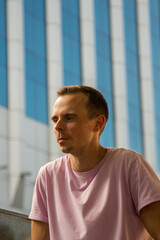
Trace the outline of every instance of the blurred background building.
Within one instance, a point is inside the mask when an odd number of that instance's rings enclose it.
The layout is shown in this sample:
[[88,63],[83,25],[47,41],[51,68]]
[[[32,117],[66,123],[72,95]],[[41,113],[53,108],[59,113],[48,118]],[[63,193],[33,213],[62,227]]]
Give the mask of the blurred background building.
[[100,90],[108,102],[110,113],[109,121],[101,138],[102,146],[119,147],[133,149],[144,155],[159,176],[160,174],[160,0],[45,0],[0,0],[0,208],[18,211],[29,214],[35,180],[40,167],[48,162],[53,160],[61,155],[60,151],[53,134],[53,127],[50,118],[57,91],[61,86],[78,84],[91,86]]

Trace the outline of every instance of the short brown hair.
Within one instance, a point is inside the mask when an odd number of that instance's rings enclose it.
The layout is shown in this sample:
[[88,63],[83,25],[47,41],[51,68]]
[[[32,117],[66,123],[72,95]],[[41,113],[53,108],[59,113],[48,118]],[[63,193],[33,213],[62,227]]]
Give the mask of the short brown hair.
[[63,96],[69,94],[73,94],[81,92],[88,96],[87,106],[86,104],[86,106],[88,110],[89,118],[92,118],[98,115],[104,115],[106,119],[106,123],[107,121],[109,116],[108,105],[104,97],[101,92],[91,87],[87,86],[73,85],[75,86],[65,86],[61,88],[57,91],[57,95],[59,96]]

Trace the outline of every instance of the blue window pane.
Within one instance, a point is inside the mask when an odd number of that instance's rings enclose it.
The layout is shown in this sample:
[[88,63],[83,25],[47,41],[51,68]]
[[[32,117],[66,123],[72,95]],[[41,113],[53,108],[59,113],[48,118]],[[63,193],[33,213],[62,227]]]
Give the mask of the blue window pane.
[[76,14],[74,15],[79,15],[79,0],[62,0],[62,5],[64,9],[69,9],[71,13]]
[[45,21],[45,1],[43,0],[37,0],[39,1],[35,0],[31,0],[33,1],[33,9],[34,15],[38,17],[40,19],[44,21]]
[[26,106],[26,112],[27,116],[31,117],[32,118],[36,117],[35,116],[35,88],[36,90],[34,81],[32,81],[28,79],[25,80],[27,80],[26,83],[26,94],[30,95],[27,97]]
[[36,16],[34,17],[38,18],[42,20],[45,20],[45,5],[44,0],[24,0],[24,7],[26,11],[30,13],[30,14]]
[[152,1],[152,4],[151,1],[151,0],[150,1],[150,7],[151,17],[155,17],[156,19],[159,18],[159,4],[158,0],[156,0]]
[[35,95],[38,100],[39,98],[39,100],[36,105],[36,113],[37,119],[43,122],[47,122],[48,121],[47,116],[47,95],[45,90],[43,86],[44,85],[37,84],[36,87],[36,95]]
[[79,1],[77,0],[62,0],[62,23],[63,43],[63,57],[64,77],[64,85],[70,85],[81,84],[81,66],[80,45],[80,36],[79,15]]
[[0,24],[0,36],[3,36],[4,37],[6,33],[6,9],[5,0],[1,0],[0,3],[0,21],[1,19]]
[[155,112],[155,122],[156,132],[155,130],[156,136],[156,141],[157,157],[157,161],[158,171],[160,171],[160,110],[159,106],[160,100],[160,55],[160,7],[159,2],[158,0],[152,1],[151,0],[149,1],[150,7],[150,18],[151,34],[150,32],[151,39],[152,59],[153,82],[154,94],[154,103],[155,107],[154,107],[156,111]]
[[142,127],[141,112],[140,89],[139,69],[138,54],[137,34],[136,15],[136,4],[134,0],[123,0],[124,20],[124,30],[125,42],[126,64],[127,87],[128,99],[128,124],[129,140],[129,144],[130,148],[139,152],[143,155],[143,150]]
[[45,39],[45,33],[44,24],[36,19],[35,18],[34,24],[35,22],[34,26],[35,30],[34,28],[34,50],[37,55],[41,56],[45,56],[45,43],[44,45]]
[[71,85],[75,85],[75,78],[76,80],[76,84],[81,85],[81,78],[80,78],[76,76],[70,72],[65,71],[65,86]]
[[71,60],[70,61],[72,54],[72,49],[70,49],[70,42],[69,38],[64,36],[63,39],[63,46],[66,46],[63,53],[63,58],[64,68],[67,72],[68,71],[70,70]]
[[8,93],[7,86],[8,88],[7,79],[7,55],[6,38],[7,40],[6,33],[6,2],[5,0],[1,0],[0,3],[0,105],[7,107],[8,105]]
[[33,6],[32,7],[33,0],[26,0],[28,1],[25,0],[24,3],[24,7],[26,11],[31,12],[32,12]]
[[7,73],[6,69],[0,66],[0,105],[7,107],[8,106],[7,91],[7,83],[6,81],[7,77]]
[[112,78],[111,58],[111,54],[110,50],[111,48],[110,37],[110,33],[109,12],[109,1],[105,0],[96,0],[94,1],[95,23],[95,30],[96,48],[96,52],[97,74],[97,88],[101,91],[108,103],[110,115],[109,113],[109,119],[103,132],[100,140],[102,145],[105,146],[114,146],[114,124],[113,109]]
[[25,47],[27,50],[34,51],[33,38],[33,28],[31,27],[33,23],[34,19],[33,19],[32,15],[29,14],[25,14],[25,39],[26,37],[25,42]]
[[0,36],[0,48],[1,46],[0,51],[1,51],[0,54],[0,65],[2,65],[6,67],[7,60],[6,51],[6,39],[4,39],[4,38]]
[[35,64],[34,55],[28,51],[26,51],[25,59],[26,71],[26,79],[27,77],[26,82],[27,80],[28,79],[33,79],[31,80],[35,79]]
[[46,67],[45,60],[39,57],[37,57],[35,63],[35,70],[34,68],[35,73],[35,77],[36,81],[37,81],[43,84],[44,86],[46,83]]
[[47,88],[46,65],[46,51],[45,16],[45,9],[44,0],[36,0],[32,1],[24,0],[24,8],[25,30],[25,59],[26,81],[26,112],[27,116],[28,116],[44,123],[48,123],[47,102]]

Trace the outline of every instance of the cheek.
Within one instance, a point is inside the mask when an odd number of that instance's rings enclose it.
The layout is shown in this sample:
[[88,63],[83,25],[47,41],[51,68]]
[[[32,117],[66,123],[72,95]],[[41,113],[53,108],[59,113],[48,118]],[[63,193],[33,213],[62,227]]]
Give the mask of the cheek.
[[67,131],[70,135],[76,139],[76,138],[80,138],[84,131],[82,126],[78,124],[72,124],[68,126]]
[[69,122],[66,126],[66,129],[69,131],[76,132],[80,127],[80,125],[74,122],[70,123]]
[[84,123],[79,124],[81,123],[73,123],[71,124],[72,123],[68,124],[66,128],[67,132],[73,136],[75,136],[75,138],[82,138],[86,135],[89,130],[90,126],[89,126]]
[[83,138],[84,138],[89,135],[90,130],[88,125],[84,124],[83,125],[82,124],[80,128],[79,126],[78,132],[79,130],[79,135]]
[[56,134],[56,130],[54,126],[53,125],[53,130],[54,134]]
[[57,137],[57,136],[59,133],[59,131],[55,129],[54,125],[53,128],[53,132],[56,137]]

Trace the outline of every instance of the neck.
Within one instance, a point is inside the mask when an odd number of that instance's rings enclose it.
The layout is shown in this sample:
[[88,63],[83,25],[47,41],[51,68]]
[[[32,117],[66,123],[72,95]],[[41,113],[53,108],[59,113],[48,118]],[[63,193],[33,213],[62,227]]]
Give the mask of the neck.
[[81,172],[89,171],[90,170],[97,166],[99,163],[104,157],[107,150],[100,145],[98,147],[93,150],[86,152],[85,153],[81,152],[79,156],[71,154],[70,155],[71,165],[74,171]]

